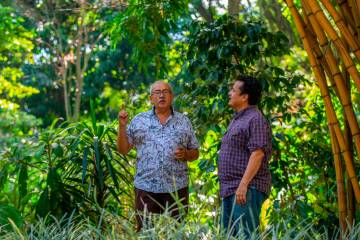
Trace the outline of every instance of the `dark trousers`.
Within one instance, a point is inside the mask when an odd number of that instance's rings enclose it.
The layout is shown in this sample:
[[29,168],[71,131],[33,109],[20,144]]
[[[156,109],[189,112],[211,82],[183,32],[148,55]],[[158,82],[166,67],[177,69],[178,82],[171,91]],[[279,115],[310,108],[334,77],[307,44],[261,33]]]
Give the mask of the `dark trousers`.
[[236,204],[236,198],[235,193],[227,197],[223,198],[222,203],[222,217],[221,222],[222,228],[227,232],[231,232],[229,233],[237,238],[242,230],[245,235],[245,239],[250,239],[251,233],[258,228],[259,224],[259,219],[261,208],[263,203],[266,198],[265,194],[255,189],[250,187],[247,192],[246,200],[246,204],[242,205]]
[[136,212],[137,231],[140,231],[143,225],[143,217],[145,211],[146,214],[151,213],[161,214],[167,210],[171,215],[173,217],[179,221],[183,220],[188,209],[188,204],[189,198],[188,187],[177,190],[172,193],[154,193],[135,188],[135,206]]

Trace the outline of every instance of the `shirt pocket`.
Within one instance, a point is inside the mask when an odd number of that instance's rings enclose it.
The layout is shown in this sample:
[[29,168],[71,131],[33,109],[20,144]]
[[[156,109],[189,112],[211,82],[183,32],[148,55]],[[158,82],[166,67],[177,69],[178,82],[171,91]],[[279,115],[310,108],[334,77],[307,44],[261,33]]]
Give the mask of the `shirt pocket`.
[[137,128],[139,129],[135,129],[133,133],[133,139],[134,145],[143,144],[145,142],[147,134],[147,130],[143,128]]
[[184,128],[179,128],[181,129],[175,129],[173,132],[173,137],[175,144],[179,147],[187,148],[189,143],[190,135],[191,134],[189,130]]
[[231,144],[231,145],[235,147],[246,148],[249,137],[249,133],[248,129],[238,127],[230,132],[229,135],[229,141]]

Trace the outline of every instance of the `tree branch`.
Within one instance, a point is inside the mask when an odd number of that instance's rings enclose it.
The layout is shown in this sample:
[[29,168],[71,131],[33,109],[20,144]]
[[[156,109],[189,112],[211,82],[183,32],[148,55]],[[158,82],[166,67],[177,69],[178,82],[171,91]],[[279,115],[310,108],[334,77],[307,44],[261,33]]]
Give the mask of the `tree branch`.
[[201,16],[202,17],[208,22],[212,22],[213,21],[213,17],[208,9],[206,9],[202,1],[193,1],[192,3],[195,8],[199,13]]

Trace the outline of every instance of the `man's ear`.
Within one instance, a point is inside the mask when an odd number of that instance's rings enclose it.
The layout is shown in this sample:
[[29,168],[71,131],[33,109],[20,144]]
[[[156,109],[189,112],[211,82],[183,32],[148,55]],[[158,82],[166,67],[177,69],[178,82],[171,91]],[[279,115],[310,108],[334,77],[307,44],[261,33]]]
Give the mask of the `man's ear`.
[[248,101],[249,99],[249,95],[245,93],[245,94],[240,95],[244,98],[244,100]]

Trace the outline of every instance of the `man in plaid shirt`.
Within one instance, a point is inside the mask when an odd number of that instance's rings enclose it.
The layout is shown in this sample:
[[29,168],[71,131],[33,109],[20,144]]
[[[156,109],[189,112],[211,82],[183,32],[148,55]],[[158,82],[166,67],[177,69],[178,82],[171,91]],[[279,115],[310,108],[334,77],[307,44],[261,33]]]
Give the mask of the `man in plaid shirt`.
[[240,76],[236,80],[229,92],[229,106],[236,111],[234,116],[222,140],[218,165],[218,170],[220,185],[220,194],[222,198],[222,227],[234,235],[238,235],[240,230],[244,230],[245,236],[249,237],[251,232],[257,228],[259,224],[259,217],[262,204],[269,194],[271,187],[271,177],[268,164],[271,154],[271,128],[261,112],[257,109],[256,105],[260,102],[262,89],[260,84],[257,79],[249,76]]

